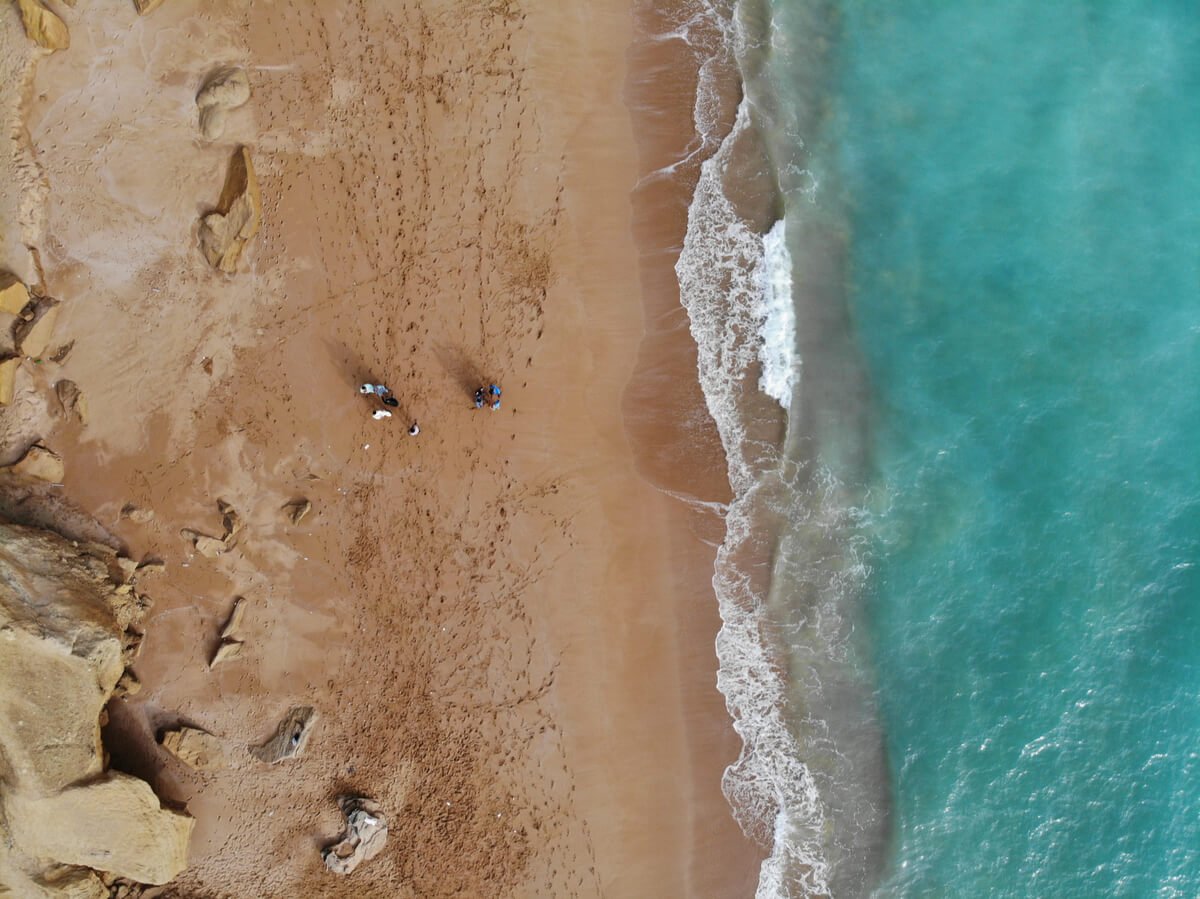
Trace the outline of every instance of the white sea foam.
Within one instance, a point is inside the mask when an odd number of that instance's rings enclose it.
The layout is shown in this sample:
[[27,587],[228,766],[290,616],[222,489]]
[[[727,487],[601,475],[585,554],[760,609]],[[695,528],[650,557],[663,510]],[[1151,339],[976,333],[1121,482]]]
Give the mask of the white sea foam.
[[764,238],[763,261],[760,269],[761,291],[758,313],[761,323],[762,344],[758,353],[762,368],[759,385],[761,390],[778,401],[786,410],[790,407],[793,391],[799,375],[799,361],[796,351],[796,322],[792,289],[792,259],[786,243],[786,219],[780,218]]
[[710,414],[716,422],[728,462],[728,474],[735,497],[726,517],[727,534],[717,556],[714,584],[723,624],[716,641],[719,661],[718,684],[744,746],[738,760],[727,769],[722,785],[744,832],[771,843],[771,855],[762,867],[758,896],[763,899],[788,896],[799,877],[804,892],[828,892],[828,866],[821,847],[825,813],[817,788],[785,719],[786,692],[777,661],[771,658],[765,635],[765,597],[756,594],[748,574],[737,565],[763,536],[753,527],[753,512],[761,504],[759,468],[748,454],[739,406],[747,372],[757,360],[760,347],[764,242],[737,214],[722,189],[722,176],[735,140],[749,125],[749,105],[743,99],[733,129],[716,153],[704,163],[689,212],[687,234],[676,270],[693,337],[697,343],[699,377]]

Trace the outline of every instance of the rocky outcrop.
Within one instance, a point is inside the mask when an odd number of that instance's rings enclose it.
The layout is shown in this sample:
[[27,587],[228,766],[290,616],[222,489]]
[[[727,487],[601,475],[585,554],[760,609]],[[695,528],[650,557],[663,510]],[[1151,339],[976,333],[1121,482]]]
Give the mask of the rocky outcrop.
[[107,546],[78,543],[40,529],[0,523],[0,785],[0,826],[8,836],[0,842],[0,895],[43,896],[86,896],[96,881],[85,873],[60,866],[83,866],[151,883],[165,882],[182,869],[192,822],[188,815],[162,808],[148,783],[106,769],[99,720],[138,645],[137,625],[147,605],[133,588],[128,562]]
[[186,814],[163,808],[148,783],[125,774],[109,771],[96,780],[42,798],[19,792],[4,797],[4,808],[13,841],[29,856],[108,872],[143,883],[160,884],[168,882],[186,866],[187,845],[195,820]]
[[199,110],[199,127],[204,137],[209,140],[217,140],[223,135],[228,111],[244,105],[250,99],[250,88],[248,79],[244,70],[240,68],[219,70],[208,79],[196,97],[196,103]]
[[342,797],[338,804],[347,820],[345,833],[341,840],[323,850],[322,857],[328,869],[334,873],[342,875],[351,874],[358,866],[379,854],[385,846],[388,833],[387,825],[377,805],[369,799],[358,797]]
[[37,0],[17,0],[26,34],[38,45],[51,51],[68,48],[70,44],[69,33],[65,23]]
[[241,146],[231,159],[225,185],[215,211],[204,216],[200,224],[199,237],[201,249],[209,263],[222,272],[234,273],[244,247],[258,232],[261,220],[261,196],[248,149]]
[[216,736],[199,729],[185,726],[163,732],[162,746],[191,768],[204,771],[220,769],[226,767],[226,759],[222,743]]
[[27,480],[38,480],[50,483],[62,484],[65,473],[65,468],[61,458],[55,453],[43,446],[35,444],[30,446],[20,460],[8,467],[9,471]]
[[35,358],[43,355],[48,347],[57,319],[59,305],[57,300],[47,297],[39,297],[15,325],[13,329],[13,337],[18,350],[22,355]]
[[139,15],[146,15],[158,8],[166,0],[134,0],[135,7]]

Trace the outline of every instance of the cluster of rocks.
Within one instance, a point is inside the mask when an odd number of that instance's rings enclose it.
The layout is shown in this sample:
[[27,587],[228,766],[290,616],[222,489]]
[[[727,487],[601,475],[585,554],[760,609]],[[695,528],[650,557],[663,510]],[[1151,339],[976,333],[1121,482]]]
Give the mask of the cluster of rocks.
[[107,703],[122,691],[137,689],[126,668],[141,646],[138,625],[148,605],[135,586],[141,567],[105,545],[76,543],[47,530],[0,523],[0,756],[4,787],[0,800],[0,825],[8,837],[0,843],[0,893],[32,897],[63,895],[94,898],[110,895],[102,875],[152,884],[166,883],[185,867],[187,846],[194,822],[186,813],[163,806],[147,782],[109,769],[100,736]]

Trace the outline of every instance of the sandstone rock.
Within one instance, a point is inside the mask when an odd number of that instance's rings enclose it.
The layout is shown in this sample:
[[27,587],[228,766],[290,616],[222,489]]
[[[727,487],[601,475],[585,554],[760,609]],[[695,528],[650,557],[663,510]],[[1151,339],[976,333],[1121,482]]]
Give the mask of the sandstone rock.
[[165,0],[134,0],[135,7],[139,15],[146,15],[160,7]]
[[143,576],[159,574],[165,571],[166,567],[166,563],[160,559],[148,557],[139,564],[134,576],[139,578]]
[[209,140],[216,140],[223,135],[227,111],[244,105],[250,99],[250,87],[245,71],[239,68],[221,70],[210,77],[196,97],[196,102],[199,109],[199,123],[202,134]]
[[64,464],[59,456],[41,445],[35,444],[28,449],[23,457],[8,469],[26,479],[45,481],[51,483],[61,483],[65,474]]
[[222,743],[217,737],[202,730],[186,726],[182,726],[177,729],[166,731],[161,742],[164,747],[188,766],[198,770],[214,770],[226,767],[226,760]]
[[210,669],[214,668],[220,663],[233,660],[240,656],[244,647],[243,643],[235,641],[228,641],[220,643],[208,665]]
[[189,540],[200,554],[208,558],[213,558],[225,551],[226,546],[224,541],[185,527],[180,532],[185,539]]
[[0,272],[0,312],[4,312],[15,316],[20,314],[29,303],[30,297],[25,285],[10,272]]
[[13,840],[30,856],[117,874],[143,883],[162,884],[174,878],[186,865],[187,844],[195,821],[186,814],[163,808],[147,782],[112,770],[93,781],[49,796],[35,797],[18,791],[4,797],[4,810]]
[[128,519],[138,524],[145,524],[154,518],[154,511],[141,508],[132,503],[127,503],[121,510],[120,517],[124,519]]
[[64,412],[69,417],[73,417],[81,423],[86,423],[87,417],[87,406],[86,399],[74,381],[64,379],[59,381],[55,385],[55,393]]
[[242,642],[243,638],[241,632],[242,620],[245,614],[246,604],[244,598],[238,596],[235,600],[229,617],[221,632],[220,637],[224,641]]
[[0,523],[0,781],[47,793],[101,773],[103,756],[100,740],[99,716],[123,670],[120,630],[108,601],[110,586],[106,561],[86,554],[70,542],[50,532]]
[[292,525],[299,525],[311,510],[312,504],[308,499],[299,499],[286,504],[283,508],[287,515]]
[[387,824],[375,802],[361,797],[341,797],[338,804],[347,820],[345,833],[341,840],[323,850],[322,857],[329,870],[336,874],[347,875],[353,872],[358,866],[379,854],[385,846],[388,833]]
[[202,218],[199,234],[201,250],[210,264],[224,273],[233,273],[246,243],[257,234],[261,219],[261,196],[248,149],[242,146],[235,153],[230,162],[225,185],[215,211]]
[[17,372],[23,360],[19,355],[0,360],[0,405],[10,405],[14,397]]
[[39,358],[45,353],[58,317],[58,302],[50,298],[41,298],[36,301],[31,319],[19,321],[14,328],[14,337],[20,353],[29,357]]
[[26,33],[38,45],[51,51],[68,48],[70,44],[68,29],[63,21],[56,15],[45,7],[37,0],[17,0]]
[[182,869],[191,819],[162,809],[148,784],[126,775],[105,772],[100,730],[104,708],[116,689],[136,691],[137,679],[125,669],[125,656],[139,635],[127,629],[145,612],[142,599],[136,595],[116,596],[110,570],[118,554],[108,546],[70,541],[48,531],[0,523],[0,789],[0,895],[86,899],[108,895],[91,872],[63,865],[80,865],[159,883]]
[[303,751],[315,720],[315,710],[311,707],[297,707],[290,710],[280,723],[274,735],[265,743],[258,747],[250,749],[251,754],[262,762],[273,763],[297,756]]

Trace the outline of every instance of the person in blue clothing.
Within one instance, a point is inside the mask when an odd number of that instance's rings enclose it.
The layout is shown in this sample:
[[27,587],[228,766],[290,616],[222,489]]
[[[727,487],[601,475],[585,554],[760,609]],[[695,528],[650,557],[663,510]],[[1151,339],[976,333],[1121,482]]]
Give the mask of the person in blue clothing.
[[501,405],[500,399],[501,393],[501,388],[494,383],[489,385],[488,392],[492,400],[491,407],[493,411],[499,410]]

